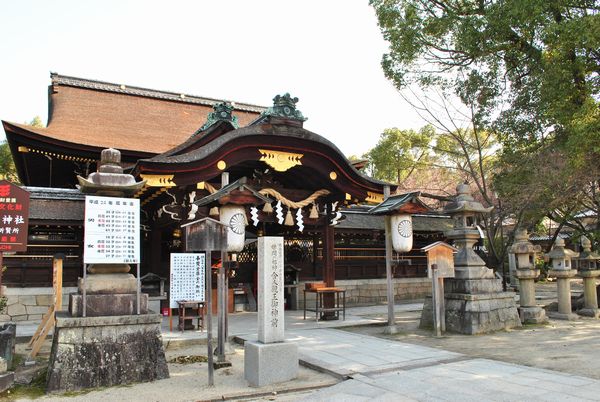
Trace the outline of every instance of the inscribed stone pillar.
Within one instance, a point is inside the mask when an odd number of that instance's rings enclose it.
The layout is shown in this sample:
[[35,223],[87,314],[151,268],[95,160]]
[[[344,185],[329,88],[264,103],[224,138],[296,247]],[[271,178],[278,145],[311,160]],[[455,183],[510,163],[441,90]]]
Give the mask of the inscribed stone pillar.
[[284,280],[283,237],[258,237],[258,338],[259,342],[265,343],[284,342]]
[[285,341],[284,332],[284,303],[283,294],[284,262],[283,237],[258,237],[258,342],[250,341],[245,342],[244,371],[244,376],[251,386],[258,387],[291,380],[297,376],[299,363],[297,343]]

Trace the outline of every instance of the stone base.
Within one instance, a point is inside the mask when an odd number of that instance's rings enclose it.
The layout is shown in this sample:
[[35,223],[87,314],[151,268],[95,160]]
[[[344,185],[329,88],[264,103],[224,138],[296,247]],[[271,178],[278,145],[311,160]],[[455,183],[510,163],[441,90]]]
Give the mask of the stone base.
[[8,372],[0,374],[0,393],[1,393],[11,388],[14,382],[14,373],[12,372]]
[[520,319],[523,324],[543,324],[548,322],[548,318],[546,316],[545,310],[537,305],[532,307],[520,307],[518,308]]
[[[86,279],[86,291],[88,295],[93,294],[122,294],[135,293],[137,289],[137,279],[132,274],[124,273],[108,273],[106,274],[98,274],[88,275]],[[78,291],[81,295],[83,292],[83,278],[79,278],[78,283]]]
[[553,319],[564,320],[570,321],[577,320],[578,318],[577,314],[571,313],[561,313],[554,311],[548,311],[548,316]]
[[472,294],[476,295],[478,294],[503,293],[502,282],[496,278],[490,278],[468,279],[460,280],[449,278],[444,281],[444,290],[446,294]]
[[156,314],[103,317],[71,317],[65,312],[57,312],[51,354],[49,364],[47,382],[47,392],[55,392],[74,391],[82,389],[152,381],[170,377],[163,348],[161,333],[161,316]]
[[[86,306],[86,317],[137,315],[137,294],[86,294],[87,301]],[[69,311],[73,317],[81,317],[83,308],[83,296],[80,294],[71,294],[69,300]],[[140,296],[140,314],[148,314],[148,295],[143,293]]]
[[[501,292],[497,293],[475,295],[467,294],[445,294],[446,330],[452,332],[471,335],[487,333],[495,331],[521,327],[521,323],[514,299],[513,294]],[[419,328],[428,329],[433,328],[433,314],[431,296],[425,299]]]
[[258,342],[245,341],[244,371],[244,376],[251,386],[255,387],[259,387],[291,380],[297,377],[299,368],[298,357],[298,349],[297,344],[286,342],[265,344]]
[[595,308],[583,308],[578,310],[577,309],[577,314],[583,316],[595,318],[599,318],[600,316],[600,310]]

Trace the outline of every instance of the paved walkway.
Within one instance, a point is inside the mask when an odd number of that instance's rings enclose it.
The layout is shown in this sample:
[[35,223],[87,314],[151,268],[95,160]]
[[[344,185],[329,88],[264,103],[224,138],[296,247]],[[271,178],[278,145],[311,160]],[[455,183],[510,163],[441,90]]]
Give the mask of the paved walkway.
[[[565,401],[600,400],[600,381],[580,376],[468,356],[439,349],[393,341],[334,329],[306,329],[286,332],[286,339],[297,342],[299,346],[299,357],[303,364],[347,380],[334,386],[314,392],[309,395],[299,395],[299,400],[314,401],[364,401],[369,400],[398,401]],[[254,335],[243,335],[243,339],[255,339]]]
[[596,401],[600,399],[600,381],[589,378],[483,359],[473,359],[455,362],[436,364],[432,366],[401,370],[373,375],[356,374],[350,379],[297,400],[312,401],[457,401],[465,402],[470,401]]

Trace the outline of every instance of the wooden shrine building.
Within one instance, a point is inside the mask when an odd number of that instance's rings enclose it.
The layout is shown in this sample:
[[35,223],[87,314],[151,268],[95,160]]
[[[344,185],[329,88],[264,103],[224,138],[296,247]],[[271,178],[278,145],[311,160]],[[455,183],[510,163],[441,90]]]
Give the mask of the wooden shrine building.
[[[385,183],[366,177],[327,139],[304,128],[305,119],[296,106],[298,100],[287,94],[275,97],[273,106],[265,107],[51,74],[49,90],[49,114],[47,127],[41,128],[2,121],[20,179],[33,195],[30,222],[30,246],[28,251],[5,259],[8,268],[4,282],[13,287],[50,286],[51,256],[57,249],[67,254],[64,283],[73,285],[82,271],[83,196],[76,188],[78,176],[85,177],[96,169],[101,150],[109,147],[121,150],[123,166],[146,186],[134,196],[140,199],[142,210],[142,274],[151,273],[168,278],[169,253],[182,251],[181,224],[206,216],[218,217],[218,209],[228,203],[245,208],[246,247],[238,254],[239,266],[231,283],[253,283],[256,266],[256,236],[281,235],[285,237],[286,264],[299,274],[300,281],[322,280],[331,285],[336,281],[371,280],[385,282],[383,218],[367,215],[369,207],[382,201]],[[451,227],[448,217],[417,215],[413,217],[414,251],[396,258],[395,276],[401,278],[426,278],[426,261],[419,248],[443,238],[443,231]],[[408,287],[428,289],[425,280],[408,282]],[[223,173],[227,173],[230,186],[226,193],[221,192]],[[397,189],[390,184],[392,194]]]

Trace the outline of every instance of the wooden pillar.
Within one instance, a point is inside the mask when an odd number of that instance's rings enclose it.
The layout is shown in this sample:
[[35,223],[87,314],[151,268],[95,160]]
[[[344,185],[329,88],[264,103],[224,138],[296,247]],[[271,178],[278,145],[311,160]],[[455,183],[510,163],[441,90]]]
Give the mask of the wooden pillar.
[[334,250],[335,246],[334,235],[334,227],[329,225],[328,226],[327,222],[323,228],[323,280],[327,287],[331,287],[335,286],[335,269]]
[[161,274],[161,240],[162,234],[161,230],[157,228],[153,228],[150,233],[150,270],[151,272],[161,276],[165,276]]
[[[322,229],[323,243],[323,280],[326,287],[335,287],[335,267],[334,252],[335,246],[334,231],[334,227],[329,225],[329,216]],[[325,294],[323,297],[323,303],[325,308],[330,308],[334,307],[335,299],[334,294]],[[329,319],[335,319],[336,315],[332,312],[327,312],[323,314],[322,319],[328,320]],[[328,212],[330,209],[330,205],[328,205]]]

